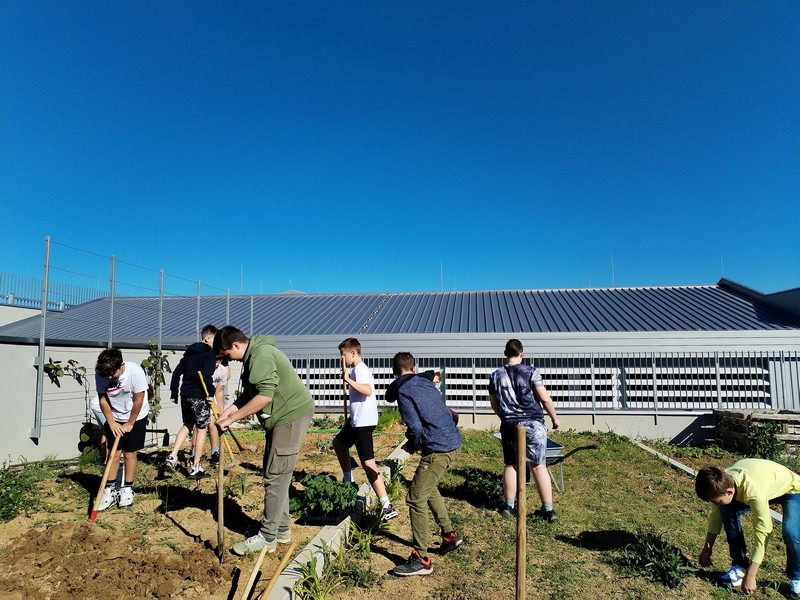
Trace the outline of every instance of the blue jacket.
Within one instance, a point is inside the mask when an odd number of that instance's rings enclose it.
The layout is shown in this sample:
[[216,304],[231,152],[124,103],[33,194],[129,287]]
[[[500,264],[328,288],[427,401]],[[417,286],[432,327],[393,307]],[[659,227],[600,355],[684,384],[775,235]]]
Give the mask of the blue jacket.
[[451,413],[443,401],[438,390],[432,382],[423,377],[412,374],[399,376],[388,388],[386,398],[388,402],[397,402],[401,416],[407,427],[406,436],[408,440],[406,447],[410,454],[420,448],[423,455],[448,452],[461,448],[462,438],[455,424]]

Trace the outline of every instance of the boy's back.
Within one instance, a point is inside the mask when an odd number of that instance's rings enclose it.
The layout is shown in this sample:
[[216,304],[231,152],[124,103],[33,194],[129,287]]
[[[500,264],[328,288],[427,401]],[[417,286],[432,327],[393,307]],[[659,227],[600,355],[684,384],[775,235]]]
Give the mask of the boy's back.
[[351,368],[350,373],[350,378],[361,384],[367,384],[371,386],[372,392],[368,397],[360,393],[350,385],[349,393],[350,420],[353,427],[375,426],[378,422],[378,408],[375,393],[375,389],[374,378],[370,370],[363,361],[363,359]]

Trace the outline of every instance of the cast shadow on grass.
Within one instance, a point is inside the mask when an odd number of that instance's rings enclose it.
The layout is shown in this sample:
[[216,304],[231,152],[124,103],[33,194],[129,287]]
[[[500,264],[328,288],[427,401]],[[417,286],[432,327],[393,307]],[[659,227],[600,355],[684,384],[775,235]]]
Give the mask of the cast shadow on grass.
[[602,551],[621,550],[636,541],[636,537],[633,533],[622,530],[602,530],[600,531],[584,531],[575,536],[558,535],[554,537],[558,541],[570,544],[576,547],[596,551]]
[[463,482],[456,484],[451,483],[449,476],[447,481],[441,483],[439,488],[442,496],[464,501],[477,508],[484,508],[493,509],[497,508],[503,496],[502,479],[502,474],[489,470],[472,467],[467,468],[457,468],[449,471],[448,475],[458,478],[463,478]]

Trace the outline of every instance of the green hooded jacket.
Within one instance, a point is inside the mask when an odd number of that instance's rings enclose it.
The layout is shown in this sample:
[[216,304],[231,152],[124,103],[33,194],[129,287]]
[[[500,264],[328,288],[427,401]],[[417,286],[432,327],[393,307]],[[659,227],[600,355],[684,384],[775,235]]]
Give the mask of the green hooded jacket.
[[272,402],[263,409],[263,413],[269,416],[264,423],[265,428],[270,429],[290,422],[314,410],[314,402],[312,396],[299,377],[288,358],[276,347],[274,337],[267,335],[253,335],[249,340],[248,346],[242,360],[243,364],[242,378],[244,399],[248,401],[257,395],[272,397]]

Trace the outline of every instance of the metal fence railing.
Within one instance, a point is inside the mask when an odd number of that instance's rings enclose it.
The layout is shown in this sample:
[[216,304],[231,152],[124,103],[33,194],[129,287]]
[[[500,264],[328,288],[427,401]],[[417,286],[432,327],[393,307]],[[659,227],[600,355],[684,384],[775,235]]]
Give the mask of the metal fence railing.
[[[559,410],[572,410],[582,412],[611,411],[649,411],[731,409],[800,410],[800,352],[768,352],[534,354],[530,361],[540,369],[545,385]],[[418,372],[429,369],[442,370],[443,378],[440,388],[449,407],[460,411],[481,413],[490,412],[487,384],[489,373],[503,365],[501,358],[484,356],[463,356],[445,358],[417,357]],[[341,358],[321,355],[291,355],[290,359],[315,399],[318,409],[334,411],[342,407]],[[385,392],[393,378],[390,357],[365,357],[365,362],[373,374],[379,405],[385,405]]]
[[[36,309],[40,309],[42,304],[42,291],[43,283],[41,279],[13,274],[5,272],[0,272],[0,304],[4,304]],[[107,291],[79,285],[50,281],[48,285],[48,294],[47,309],[51,311],[63,311],[74,306],[109,296]]]

